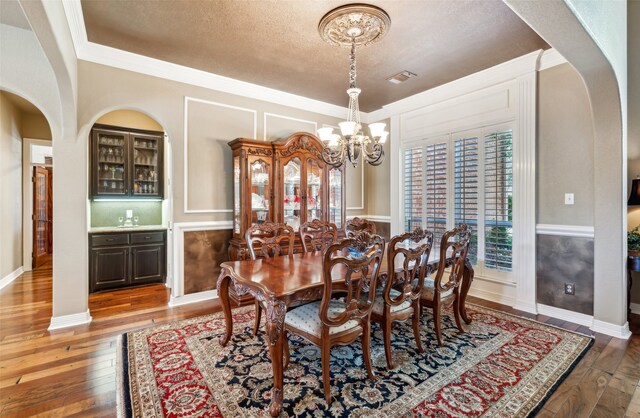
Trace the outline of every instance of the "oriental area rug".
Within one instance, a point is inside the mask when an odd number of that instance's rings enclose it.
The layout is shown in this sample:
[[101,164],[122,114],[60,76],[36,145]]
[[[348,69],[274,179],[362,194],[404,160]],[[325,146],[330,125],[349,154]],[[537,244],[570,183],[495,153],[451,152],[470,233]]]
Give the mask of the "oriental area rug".
[[[437,345],[430,311],[422,313],[421,329],[424,353],[417,352],[410,324],[394,324],[392,344],[396,369],[387,371],[381,329],[377,324],[373,326],[371,345],[372,362],[377,378],[374,382],[367,378],[359,339],[351,345],[334,347],[331,352],[331,389],[334,400],[329,408],[324,400],[321,372],[320,350],[303,339],[289,336],[291,359],[284,375],[284,400],[282,416],[297,417],[462,417],[479,416],[511,418],[533,416],[591,346],[593,338],[530,320],[471,304],[467,309],[473,321],[459,334],[450,311],[443,315],[443,347]],[[123,334],[119,340],[118,371],[118,415],[124,417],[267,417],[273,378],[263,330],[256,336],[252,336],[253,306],[234,309],[234,333],[226,347],[221,347],[217,338],[223,334],[225,325],[222,312]]]

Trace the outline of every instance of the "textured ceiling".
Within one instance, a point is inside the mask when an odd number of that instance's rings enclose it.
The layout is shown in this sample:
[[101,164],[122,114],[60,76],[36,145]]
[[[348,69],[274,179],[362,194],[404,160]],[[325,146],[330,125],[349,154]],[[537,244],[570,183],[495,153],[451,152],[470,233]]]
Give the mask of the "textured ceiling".
[[[82,0],[82,7],[89,41],[232,78],[343,106],[347,106],[348,68],[348,50],[329,45],[320,38],[317,29],[318,22],[326,12],[347,2],[331,0],[266,0],[160,1]],[[367,112],[378,109],[384,105],[512,59],[538,49],[548,49],[548,45],[500,0],[464,1],[382,0],[369,3],[385,9],[392,21],[389,33],[382,41],[359,49],[357,53],[358,67],[358,85],[363,91],[360,97],[360,109]],[[403,70],[408,70],[419,76],[395,86],[384,79]]]

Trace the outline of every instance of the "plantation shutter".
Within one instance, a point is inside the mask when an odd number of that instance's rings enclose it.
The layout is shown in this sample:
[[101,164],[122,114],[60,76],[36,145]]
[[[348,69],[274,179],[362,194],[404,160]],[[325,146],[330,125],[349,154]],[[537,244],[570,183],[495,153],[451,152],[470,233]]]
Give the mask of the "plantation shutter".
[[479,141],[477,137],[472,137],[468,138],[462,138],[454,140],[454,222],[456,226],[466,222],[472,229],[472,241],[469,248],[468,256],[472,264],[476,265],[478,253],[477,242],[478,235],[479,193],[479,160],[480,156],[479,145]]
[[433,246],[439,250],[440,244],[440,240],[447,228],[447,143],[445,142],[431,144],[426,146],[425,185],[424,191],[425,197],[425,213],[426,217],[425,228],[433,232],[434,236],[434,241]]
[[511,129],[492,133],[485,136],[484,186],[485,192],[484,200],[485,210],[484,216],[485,242],[485,267],[501,271],[512,271],[512,240],[513,236],[512,219],[513,173],[513,141]]
[[421,146],[404,150],[404,217],[405,223],[404,228],[406,232],[411,231],[418,227],[422,226],[423,192],[423,183],[422,179],[423,171],[423,150]]

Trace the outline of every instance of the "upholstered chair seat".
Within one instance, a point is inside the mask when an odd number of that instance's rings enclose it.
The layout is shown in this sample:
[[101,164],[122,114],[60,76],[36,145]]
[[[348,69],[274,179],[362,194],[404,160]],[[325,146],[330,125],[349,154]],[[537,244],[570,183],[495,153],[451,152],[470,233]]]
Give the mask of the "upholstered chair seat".
[[[421,299],[433,300],[435,291],[434,280],[426,278],[424,284],[424,285],[421,291]],[[454,290],[455,289],[451,288],[447,290],[440,293],[440,297],[444,300],[454,294]]]
[[[322,326],[322,322],[320,318],[321,301],[317,301],[293,309],[286,313],[285,322],[288,326],[294,327],[301,331],[317,337],[321,337]],[[354,320],[350,320],[341,325],[329,328],[329,335],[338,334],[345,331],[349,331],[360,327],[359,322]],[[340,300],[333,299],[329,302],[328,315],[332,317],[338,316],[346,310],[344,303]]]
[[[377,290],[372,309],[372,313],[382,315],[384,310],[385,303],[384,298],[384,289],[382,288]],[[395,313],[410,308],[412,305],[410,300],[404,300],[401,304],[397,305],[391,306],[390,311],[391,313]],[[397,299],[401,294],[401,292],[395,289],[391,289],[390,294],[393,299]]]

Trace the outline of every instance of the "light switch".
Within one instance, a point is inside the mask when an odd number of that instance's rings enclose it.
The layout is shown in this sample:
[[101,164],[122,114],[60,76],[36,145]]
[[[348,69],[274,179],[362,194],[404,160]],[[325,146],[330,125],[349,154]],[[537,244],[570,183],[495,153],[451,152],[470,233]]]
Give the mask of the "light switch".
[[574,194],[572,193],[565,193],[564,197],[565,205],[574,205]]

